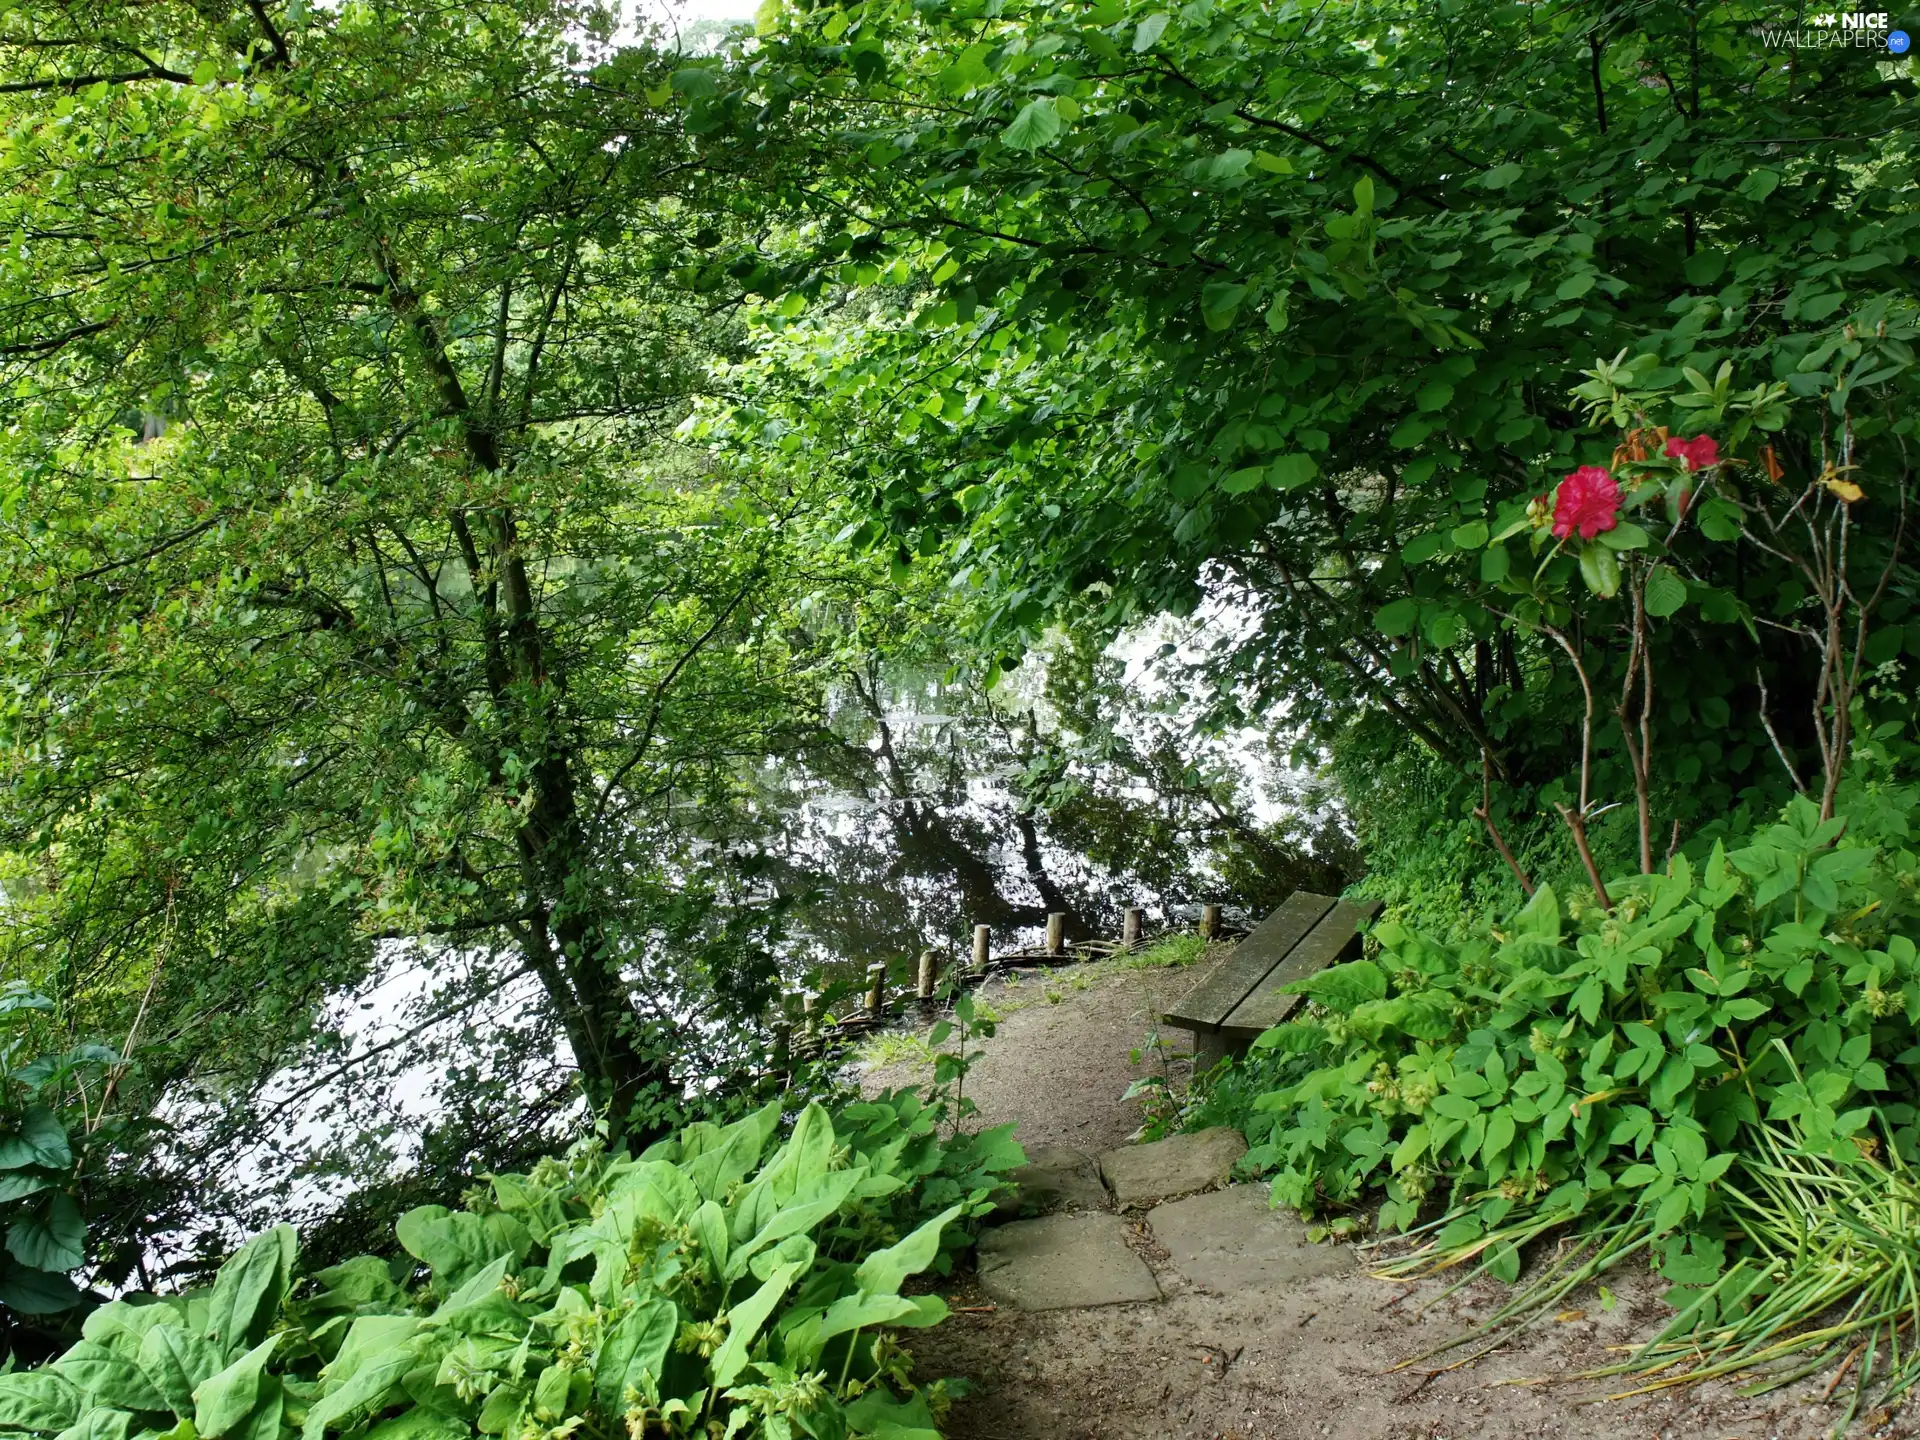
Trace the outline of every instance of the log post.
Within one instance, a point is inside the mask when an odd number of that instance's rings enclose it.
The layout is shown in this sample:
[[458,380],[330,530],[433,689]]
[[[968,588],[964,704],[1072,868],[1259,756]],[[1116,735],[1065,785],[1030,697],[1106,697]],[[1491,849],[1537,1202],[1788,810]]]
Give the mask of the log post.
[[802,1023],[802,1034],[810,1039],[817,1033],[817,995],[811,992],[806,992],[801,995]]
[[1046,952],[1050,957],[1062,954],[1064,946],[1064,928],[1066,916],[1063,912],[1052,912],[1047,915],[1046,928]]
[[1131,951],[1140,944],[1142,934],[1144,915],[1143,908],[1136,906],[1126,907],[1123,919],[1122,946],[1124,950]]
[[991,926],[984,924],[976,924],[973,933],[972,957],[969,972],[974,977],[984,976],[990,960]]
[[875,962],[869,966],[867,971],[868,985],[866,1004],[869,1015],[877,1021],[883,1016],[886,997],[887,968],[885,962]]
[[772,1021],[772,1071],[781,1078],[784,1085],[791,1064],[791,1043],[793,1027],[792,1022],[788,1016],[781,1014]]
[[1221,926],[1221,905],[1212,903],[1203,905],[1199,927],[1199,935],[1205,940],[1211,941],[1219,937]]
[[916,998],[924,1004],[932,1001],[938,973],[938,960],[936,952],[932,950],[924,950],[919,957],[916,981]]

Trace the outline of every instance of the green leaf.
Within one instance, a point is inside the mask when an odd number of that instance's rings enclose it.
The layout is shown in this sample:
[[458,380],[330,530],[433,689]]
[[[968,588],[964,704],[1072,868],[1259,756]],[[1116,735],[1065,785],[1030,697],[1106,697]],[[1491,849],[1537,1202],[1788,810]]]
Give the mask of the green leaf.
[[1374,617],[1375,627],[1383,634],[1396,637],[1410,632],[1418,618],[1419,604],[1411,598],[1403,598],[1388,603],[1377,610]]
[[1442,410],[1453,400],[1454,386],[1446,381],[1434,381],[1423,386],[1416,397],[1417,408],[1424,412],[1433,412]]
[[939,1252],[941,1234],[945,1226],[960,1215],[964,1207],[956,1204],[928,1220],[896,1244],[867,1257],[855,1271],[855,1282],[862,1292],[872,1294],[896,1292],[905,1278],[925,1269]]
[[1602,544],[1615,551],[1628,551],[1643,548],[1649,545],[1651,538],[1646,530],[1637,524],[1621,521],[1611,530],[1602,532],[1598,537]]
[[1524,174],[1524,167],[1517,163],[1509,162],[1495,167],[1486,172],[1480,177],[1479,184],[1484,188],[1491,190],[1506,189]]
[[1276,459],[1269,468],[1269,479],[1273,487],[1282,490],[1293,490],[1309,482],[1319,474],[1319,466],[1311,456],[1299,453],[1291,453]]
[[1589,589],[1603,598],[1611,598],[1618,593],[1621,581],[1620,566],[1614,552],[1604,546],[1590,543],[1582,546],[1579,557],[1580,572]]
[[1036,150],[1052,143],[1061,133],[1063,126],[1055,101],[1050,97],[1040,97],[1026,104],[1002,133],[1001,139],[1008,147],[1019,150]]
[[70,1382],[47,1370],[0,1374],[0,1430],[20,1430],[54,1433],[65,1430],[78,1420],[82,1406],[81,1395]]
[[50,1110],[43,1106],[33,1106],[25,1112],[18,1130],[12,1134],[0,1136],[0,1171],[36,1166],[61,1171],[73,1165],[73,1158],[65,1128]]
[[629,1407],[624,1394],[630,1389],[644,1396],[658,1394],[657,1382],[678,1331],[678,1309],[672,1301],[656,1294],[644,1297],[606,1333],[594,1363],[594,1383],[596,1399],[603,1415],[620,1415]]
[[220,1370],[224,1363],[224,1355],[216,1344],[202,1335],[192,1333],[179,1324],[161,1324],[149,1329],[142,1341],[138,1358],[139,1365],[176,1415],[188,1418],[194,1411],[193,1391],[205,1380]]
[[[272,1323],[290,1287],[297,1241],[293,1227],[283,1224],[248,1241],[220,1269],[208,1306],[207,1331],[233,1355],[259,1345]],[[202,1437],[213,1434],[200,1426]]]
[[712,1376],[715,1387],[725,1387],[733,1382],[747,1363],[754,1340],[794,1278],[805,1267],[796,1261],[777,1268],[753,1295],[728,1310],[728,1337],[712,1359]]
[[1464,550],[1474,550],[1486,545],[1488,538],[1488,527],[1485,521],[1475,520],[1456,527],[1452,530],[1450,538],[1455,547]]
[[0,1173],[0,1204],[8,1204],[52,1188],[55,1181],[42,1176],[16,1171],[9,1173]]
[[194,1418],[196,1434],[204,1440],[221,1440],[224,1436],[248,1434],[258,1406],[275,1404],[277,1420],[278,1380],[264,1374],[264,1368],[283,1336],[275,1335],[262,1342],[226,1368],[203,1382],[193,1394],[196,1407]]
[[1231,327],[1241,303],[1248,293],[1249,287],[1244,284],[1216,281],[1203,285],[1201,298],[1203,317],[1208,328],[1214,331],[1222,331]]
[[1143,53],[1152,48],[1165,31],[1171,18],[1168,13],[1160,12],[1145,17],[1136,26],[1132,42],[1132,48],[1135,53]]
[[1361,959],[1332,966],[1316,974],[1299,979],[1281,987],[1283,992],[1306,995],[1339,1012],[1347,1012],[1367,1001],[1384,998],[1387,990],[1386,975],[1373,960]]
[[162,1393],[134,1361],[108,1346],[84,1339],[64,1353],[54,1365],[59,1374],[73,1382],[88,1398],[91,1403],[112,1406],[123,1410],[160,1411],[170,1408]]
[[84,1262],[85,1223],[77,1205],[67,1193],[55,1193],[43,1214],[18,1219],[7,1231],[7,1250],[24,1265],[36,1269],[59,1273],[77,1269]]
[[37,1316],[57,1314],[73,1309],[82,1299],[82,1293],[65,1274],[53,1273],[15,1264],[0,1258],[0,1304],[23,1315]]
[[1646,612],[1657,619],[1672,615],[1684,606],[1687,596],[1686,585],[1670,567],[1660,563],[1650,569],[1645,580],[1644,599]]

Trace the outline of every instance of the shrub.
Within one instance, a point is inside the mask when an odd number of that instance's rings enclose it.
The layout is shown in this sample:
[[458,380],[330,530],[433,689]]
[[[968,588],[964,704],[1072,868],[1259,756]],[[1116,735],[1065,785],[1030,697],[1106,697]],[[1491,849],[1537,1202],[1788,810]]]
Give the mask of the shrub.
[[[1920,1148],[1920,868],[1907,825],[1920,791],[1851,781],[1832,820],[1800,797],[1771,825],[1694,860],[1676,855],[1664,873],[1610,880],[1611,913],[1577,891],[1565,903],[1545,884],[1509,922],[1473,939],[1444,943],[1394,921],[1374,927],[1375,953],[1296,983],[1313,1004],[1261,1037],[1247,1063],[1223,1076],[1193,1118],[1214,1119],[1230,1107],[1253,1143],[1246,1164],[1273,1172],[1275,1200],[1317,1214],[1352,1206],[1382,1185],[1381,1228],[1418,1230],[1422,1248],[1388,1268],[1409,1275],[1470,1261],[1509,1282],[1519,1276],[1526,1243],[1569,1223],[1584,1234],[1489,1323],[1496,1329],[1528,1318],[1607,1266],[1641,1251],[1682,1290],[1680,1319],[1636,1361],[1687,1379],[1735,1362],[1752,1369],[1814,1350],[1827,1362],[1862,1347],[1861,1386],[1874,1374],[1902,1387],[1920,1379],[1912,1349],[1894,1333],[1920,1306],[1910,1222],[1867,1213],[1861,1195],[1899,1213],[1920,1190],[1913,1172]],[[1842,1319],[1817,1330],[1804,1322],[1835,1305]]]
[[900,1294],[908,1277],[945,1264],[969,1217],[986,1212],[1006,1170],[1023,1159],[1007,1127],[941,1143],[936,1112],[907,1091],[843,1110],[836,1118],[809,1104],[783,1145],[765,1154],[781,1117],[775,1104],[725,1128],[699,1123],[633,1159],[587,1143],[522,1175],[495,1175],[458,1211],[432,1205],[409,1212],[396,1227],[403,1257],[364,1256],[299,1279],[291,1226],[255,1237],[223,1267],[211,1291],[117,1301],[91,1313],[81,1342],[44,1368],[0,1377],[0,1429],[109,1440],[162,1433],[170,1440],[273,1440],[297,1430],[302,1439],[447,1440],[477,1432],[517,1440],[669,1435],[936,1440],[944,1387],[918,1392],[906,1380],[908,1361],[883,1327],[935,1325],[947,1312],[938,1296]]

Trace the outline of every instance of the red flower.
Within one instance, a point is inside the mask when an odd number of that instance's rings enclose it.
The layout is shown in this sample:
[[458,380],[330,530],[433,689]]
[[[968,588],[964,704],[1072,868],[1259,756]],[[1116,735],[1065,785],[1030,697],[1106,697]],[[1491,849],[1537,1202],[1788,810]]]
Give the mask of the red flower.
[[1598,534],[1615,528],[1621,497],[1620,487],[1607,470],[1597,466],[1582,466],[1564,478],[1556,490],[1552,532],[1558,538],[1564,540],[1577,531],[1583,540],[1590,540]]
[[1702,434],[1689,441],[1674,437],[1667,440],[1664,453],[1669,457],[1681,458],[1689,471],[1697,471],[1720,463],[1716,442],[1710,435]]

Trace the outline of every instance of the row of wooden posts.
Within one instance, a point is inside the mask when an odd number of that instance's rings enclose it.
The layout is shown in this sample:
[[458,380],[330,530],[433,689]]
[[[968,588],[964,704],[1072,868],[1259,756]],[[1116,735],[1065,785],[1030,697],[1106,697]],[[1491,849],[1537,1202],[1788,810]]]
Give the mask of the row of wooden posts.
[[[1142,942],[1145,914],[1140,906],[1125,909],[1120,940],[1078,942],[1070,948],[1065,938],[1065,912],[1048,913],[1043,948],[1011,952],[997,958],[1001,964],[1026,960],[1039,963],[1097,955],[1131,952]],[[781,1011],[772,1024],[776,1067],[784,1070],[788,1064],[796,1027],[809,1043],[818,1036],[817,996],[790,991],[783,998]],[[970,955],[954,979],[955,989],[985,977],[995,958],[991,954],[991,926],[979,923],[974,927]],[[886,1015],[888,967],[882,960],[868,966],[863,1015],[855,1024],[878,1025]],[[929,948],[919,954],[913,995],[923,1008],[933,1006],[941,971],[940,952]],[[1219,904],[1203,905],[1197,932],[1203,939],[1213,940],[1221,934],[1222,910]]]

